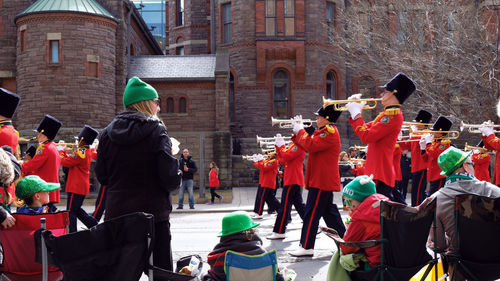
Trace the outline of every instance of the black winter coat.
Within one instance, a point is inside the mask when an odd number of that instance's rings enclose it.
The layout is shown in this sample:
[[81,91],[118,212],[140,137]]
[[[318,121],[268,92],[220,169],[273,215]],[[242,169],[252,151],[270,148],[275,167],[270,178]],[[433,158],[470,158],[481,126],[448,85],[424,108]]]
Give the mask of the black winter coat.
[[[190,155],[189,157],[188,155],[187,161],[181,154],[181,158],[179,160],[179,167],[182,172],[182,179],[193,179],[195,171],[196,173],[197,171],[197,167],[195,162]],[[184,166],[185,164],[188,168],[188,172],[184,171]]]
[[180,173],[177,159],[172,156],[171,142],[166,129],[160,121],[139,112],[131,111],[125,111],[116,116],[114,120],[103,130],[99,138],[99,144],[95,169],[97,177],[101,184],[107,186],[107,197],[105,207],[105,221],[126,214],[136,212],[144,212],[153,214],[156,222],[168,220],[172,207],[169,194],[180,186]]

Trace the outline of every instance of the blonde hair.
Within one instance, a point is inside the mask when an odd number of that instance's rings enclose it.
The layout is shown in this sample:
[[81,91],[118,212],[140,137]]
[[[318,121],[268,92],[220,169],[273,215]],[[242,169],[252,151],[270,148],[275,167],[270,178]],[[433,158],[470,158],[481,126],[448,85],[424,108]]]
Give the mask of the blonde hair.
[[214,161],[210,162],[211,165],[212,163],[213,169],[215,169],[216,173],[219,174],[219,169],[215,162]]
[[149,116],[159,121],[164,127],[165,125],[164,123],[155,112],[155,110],[151,105],[150,100],[144,100],[146,101],[141,101],[132,104],[125,108],[128,110],[140,112]]
[[343,151],[341,153],[340,151],[339,157],[339,161],[343,161],[344,156],[347,155],[347,152]]

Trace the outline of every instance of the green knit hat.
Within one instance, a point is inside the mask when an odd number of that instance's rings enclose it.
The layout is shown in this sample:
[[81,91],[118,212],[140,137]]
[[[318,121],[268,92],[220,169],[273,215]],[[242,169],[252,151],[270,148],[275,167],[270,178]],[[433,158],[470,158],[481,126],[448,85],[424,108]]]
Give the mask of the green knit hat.
[[223,237],[235,234],[251,228],[257,227],[260,224],[254,223],[250,216],[246,212],[242,211],[235,211],[224,216],[222,222],[222,230],[217,237]]
[[24,199],[31,198],[35,193],[45,191],[52,191],[56,190],[60,188],[60,183],[48,183],[36,175],[30,175],[21,179],[17,184],[15,189],[15,193],[16,197],[20,199]]
[[142,101],[150,100],[158,98],[158,94],[156,90],[150,85],[142,81],[138,77],[134,76],[128,82],[124,92],[123,101],[124,106],[127,107],[132,104]]
[[472,151],[466,152],[452,146],[451,146],[440,154],[437,161],[439,166],[443,172],[439,173],[443,176],[448,176],[452,174],[455,170],[462,166],[462,165],[466,160],[472,153]]
[[364,175],[362,176],[358,176],[343,188],[342,195],[346,197],[350,198],[359,202],[363,202],[367,197],[376,193],[376,188],[375,184],[372,179],[373,179],[373,175],[368,176]]

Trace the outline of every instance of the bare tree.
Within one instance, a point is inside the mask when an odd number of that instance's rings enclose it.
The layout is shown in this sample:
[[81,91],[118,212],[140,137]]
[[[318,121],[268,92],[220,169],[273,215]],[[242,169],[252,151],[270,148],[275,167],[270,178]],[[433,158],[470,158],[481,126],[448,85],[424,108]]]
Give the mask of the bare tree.
[[432,111],[436,115],[446,115],[457,123],[463,120],[469,123],[480,123],[486,120],[498,121],[495,106],[500,96],[499,20],[500,0],[481,1],[441,0],[400,0],[386,1],[346,0],[344,6],[339,9],[336,20],[337,28],[333,29],[327,25],[330,43],[340,48],[345,53],[347,70],[354,76],[371,76],[379,84],[384,83],[397,72],[401,71],[409,75],[417,83],[417,91],[405,103],[407,119],[411,119],[412,113],[422,108]]

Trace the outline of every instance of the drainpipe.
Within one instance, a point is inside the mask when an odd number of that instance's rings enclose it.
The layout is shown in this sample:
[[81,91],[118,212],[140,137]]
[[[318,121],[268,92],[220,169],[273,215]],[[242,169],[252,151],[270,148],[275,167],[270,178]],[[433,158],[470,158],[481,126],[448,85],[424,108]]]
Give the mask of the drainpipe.
[[128,18],[127,27],[127,47],[126,45],[127,51],[127,58],[128,66],[130,63],[130,58],[131,52],[130,48],[131,38],[131,14],[133,10],[133,6],[132,8],[133,3],[129,1],[128,2],[128,9],[129,9],[127,17]]
[[216,50],[215,51],[216,46],[215,29],[215,10],[216,0],[210,0],[210,13],[211,17],[210,24],[211,29],[210,31],[211,53],[214,54],[215,54]]

